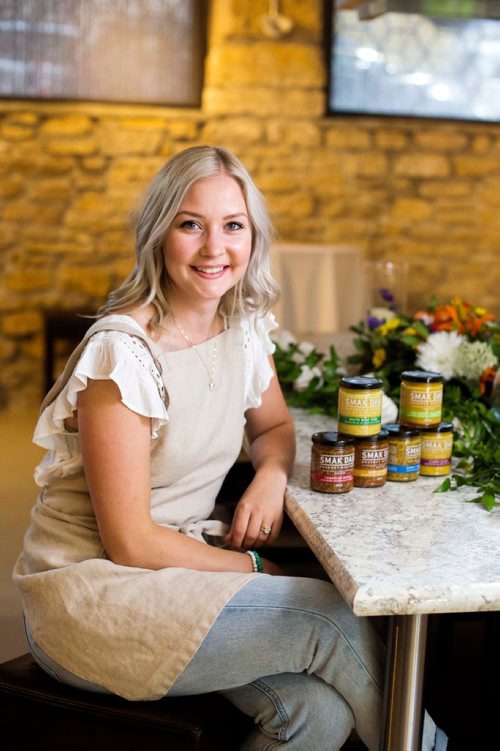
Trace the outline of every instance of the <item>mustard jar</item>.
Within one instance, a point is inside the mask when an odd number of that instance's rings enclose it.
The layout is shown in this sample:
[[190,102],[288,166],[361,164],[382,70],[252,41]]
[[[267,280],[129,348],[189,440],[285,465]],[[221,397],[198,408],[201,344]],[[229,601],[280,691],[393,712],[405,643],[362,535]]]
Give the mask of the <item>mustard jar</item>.
[[368,436],[377,434],[380,430],[381,424],[382,400],[382,380],[373,377],[363,376],[341,377],[339,386],[338,401],[338,429],[340,433],[355,436]]
[[388,431],[388,455],[387,478],[388,481],[406,482],[416,480],[419,476],[421,452],[421,436],[418,429],[405,426],[398,423],[392,423],[384,425],[384,429]]
[[355,456],[354,438],[347,436],[341,436],[335,432],[319,432],[312,435],[310,479],[310,486],[312,490],[325,493],[344,493],[350,491],[353,487],[353,475]]
[[388,450],[388,432],[384,429],[377,434],[372,436],[362,437],[355,439],[354,486],[367,488],[374,487],[379,487],[385,484],[387,476]]
[[418,428],[426,428],[435,427],[441,422],[441,417],[443,394],[443,376],[439,373],[428,371],[416,371],[403,371],[400,389],[400,405],[399,420],[401,424]]
[[420,474],[424,476],[441,476],[449,474],[451,470],[451,465],[453,442],[453,427],[452,423],[446,422],[440,422],[438,426],[421,430],[421,441],[422,439],[421,453]]

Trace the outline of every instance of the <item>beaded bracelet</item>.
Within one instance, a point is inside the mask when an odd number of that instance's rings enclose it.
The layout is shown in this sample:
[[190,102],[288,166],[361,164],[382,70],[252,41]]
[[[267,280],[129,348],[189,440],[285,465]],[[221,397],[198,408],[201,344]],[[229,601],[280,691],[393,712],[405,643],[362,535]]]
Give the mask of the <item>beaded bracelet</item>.
[[254,550],[248,550],[247,553],[250,557],[252,561],[252,571],[255,573],[263,573],[263,567],[261,559],[259,554]]

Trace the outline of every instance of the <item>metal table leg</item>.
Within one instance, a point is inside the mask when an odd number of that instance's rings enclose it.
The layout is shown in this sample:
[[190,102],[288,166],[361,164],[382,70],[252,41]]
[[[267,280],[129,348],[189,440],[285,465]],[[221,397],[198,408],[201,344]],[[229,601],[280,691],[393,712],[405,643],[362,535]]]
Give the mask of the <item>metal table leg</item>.
[[427,628],[427,615],[391,616],[389,629],[383,735],[381,742],[381,751],[420,751],[421,747],[423,717],[422,696]]

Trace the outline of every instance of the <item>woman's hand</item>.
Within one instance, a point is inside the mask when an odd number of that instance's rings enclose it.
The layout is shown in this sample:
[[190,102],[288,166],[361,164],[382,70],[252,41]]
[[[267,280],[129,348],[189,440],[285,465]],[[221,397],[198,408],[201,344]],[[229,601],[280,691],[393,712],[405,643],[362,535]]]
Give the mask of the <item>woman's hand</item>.
[[250,456],[255,472],[255,477],[237,504],[231,527],[225,541],[234,549],[255,547],[274,542],[280,533],[283,517],[284,497],[288,475],[292,467],[295,453],[295,442],[294,427],[279,384],[272,357],[268,360],[275,374],[263,395],[260,406],[246,411],[246,432],[250,446]]
[[[232,549],[237,549],[257,547],[274,542],[278,537],[281,529],[283,518],[284,494],[286,483],[286,478],[270,471],[262,470],[257,473],[238,503],[235,510],[231,526],[224,542],[231,545]],[[267,528],[272,528],[269,533],[262,530]]]

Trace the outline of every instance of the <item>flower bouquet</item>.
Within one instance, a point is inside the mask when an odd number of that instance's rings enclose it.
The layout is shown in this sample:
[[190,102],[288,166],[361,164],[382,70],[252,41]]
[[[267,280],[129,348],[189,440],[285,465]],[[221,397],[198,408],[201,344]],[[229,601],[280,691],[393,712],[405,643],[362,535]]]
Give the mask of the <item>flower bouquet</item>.
[[[456,298],[441,305],[434,300],[424,309],[411,316],[400,315],[393,308],[390,290],[382,290],[386,307],[371,309],[367,318],[351,328],[355,352],[347,358],[346,364],[360,373],[370,373],[383,380],[385,395],[398,406],[401,374],[405,370],[419,369],[440,372],[444,378],[443,419],[453,422],[455,469],[453,476],[445,479],[438,490],[445,491],[466,484],[476,486],[481,494],[473,501],[481,501],[486,508],[492,509],[500,492],[500,407],[493,407],[493,383],[496,376],[499,381],[500,325],[487,310]],[[278,340],[275,358],[279,379],[288,404],[336,416],[338,384],[345,371],[333,346],[327,354],[319,352],[310,344],[297,342],[289,334],[287,339]]]

